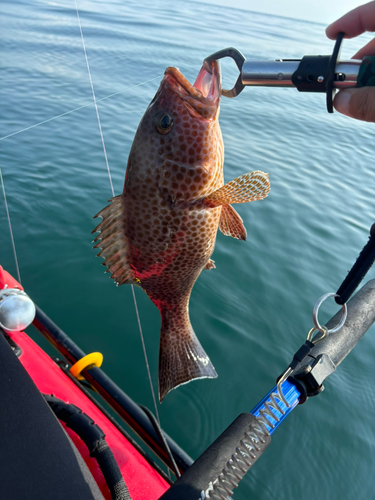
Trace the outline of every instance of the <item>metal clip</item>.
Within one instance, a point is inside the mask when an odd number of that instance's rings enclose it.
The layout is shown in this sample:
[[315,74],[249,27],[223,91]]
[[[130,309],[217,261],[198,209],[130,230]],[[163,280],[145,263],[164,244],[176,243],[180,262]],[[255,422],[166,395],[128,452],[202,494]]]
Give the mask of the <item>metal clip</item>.
[[233,47],[229,47],[218,51],[205,58],[203,62],[205,69],[211,73],[211,62],[225,57],[231,57],[235,62],[240,72],[240,74],[233,88],[229,90],[222,89],[222,95],[226,97],[231,98],[235,97],[241,93],[244,88],[242,81],[242,67],[245,61],[244,55],[239,51]]

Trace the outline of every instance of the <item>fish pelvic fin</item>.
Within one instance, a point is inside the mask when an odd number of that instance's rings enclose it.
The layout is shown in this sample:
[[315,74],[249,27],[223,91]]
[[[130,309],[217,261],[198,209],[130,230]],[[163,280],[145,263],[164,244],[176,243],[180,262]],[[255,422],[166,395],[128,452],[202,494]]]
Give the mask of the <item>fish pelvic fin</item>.
[[169,321],[163,318],[160,339],[159,362],[159,401],[161,402],[168,393],[172,390],[195,379],[208,378],[217,378],[217,374],[208,356],[201,345],[192,328],[188,318],[185,327],[180,326],[178,321]]
[[216,267],[215,262],[211,259],[209,259],[206,264],[204,268],[202,269],[208,270],[215,269]]
[[111,272],[111,277],[118,285],[127,284],[138,284],[133,271],[130,265],[129,258],[128,247],[124,232],[124,218],[123,195],[120,195],[108,200],[112,203],[100,211],[94,218],[101,217],[102,221],[91,233],[99,232],[100,234],[94,238],[94,248],[102,249],[96,256],[105,258],[103,264],[107,267],[107,272]]
[[247,232],[244,226],[243,221],[241,217],[231,205],[223,205],[219,222],[219,228],[222,233],[226,236],[230,236],[236,239],[245,241],[247,236]]
[[261,171],[254,171],[242,175],[231,181],[207,196],[204,199],[207,205],[212,207],[239,203],[245,203],[263,199],[268,195],[270,188],[268,174]]

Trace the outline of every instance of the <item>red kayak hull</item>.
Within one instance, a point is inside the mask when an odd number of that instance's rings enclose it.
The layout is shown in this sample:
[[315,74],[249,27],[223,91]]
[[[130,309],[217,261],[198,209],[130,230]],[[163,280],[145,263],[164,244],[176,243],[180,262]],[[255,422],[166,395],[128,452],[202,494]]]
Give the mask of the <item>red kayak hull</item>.
[[[19,359],[41,393],[53,395],[59,399],[75,405],[92,418],[105,434],[107,443],[111,450],[118,464],[132,499],[137,500],[157,500],[169,487],[168,483],[151,464],[131,443],[106,416],[64,372],[25,332],[7,332],[10,338],[19,346],[22,351]],[[63,426],[74,442],[92,473],[106,500],[111,500],[110,492],[95,459],[90,457],[87,447],[77,434]],[[5,283],[10,288],[16,287],[23,289],[9,274],[0,267],[0,289],[4,288]]]

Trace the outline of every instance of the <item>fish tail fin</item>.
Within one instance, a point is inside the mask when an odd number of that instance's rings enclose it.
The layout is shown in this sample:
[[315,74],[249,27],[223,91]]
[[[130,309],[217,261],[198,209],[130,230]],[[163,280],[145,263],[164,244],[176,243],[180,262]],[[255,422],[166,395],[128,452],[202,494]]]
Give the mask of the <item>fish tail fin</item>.
[[162,317],[162,324],[160,340],[159,361],[159,401],[161,402],[168,393],[182,384],[185,384],[195,379],[206,378],[215,378],[218,376],[208,356],[201,345],[192,328],[186,311],[187,319],[185,318],[184,325],[179,322],[171,322]]

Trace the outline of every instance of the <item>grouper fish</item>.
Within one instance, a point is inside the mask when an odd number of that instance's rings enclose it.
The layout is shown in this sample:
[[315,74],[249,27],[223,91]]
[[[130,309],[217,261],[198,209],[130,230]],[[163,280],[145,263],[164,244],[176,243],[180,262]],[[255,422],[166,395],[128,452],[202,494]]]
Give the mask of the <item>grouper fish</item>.
[[242,240],[246,240],[246,231],[241,218],[230,204],[251,202],[266,197],[270,187],[267,174],[257,171],[244,174],[225,185],[223,178],[224,147],[218,119],[221,90],[221,77],[219,63],[214,61],[208,69],[202,67],[193,86],[176,68],[168,67],[158,90],[148,107],[137,129],[128,160],[123,194],[110,199],[111,203],[97,214],[103,220],[92,232],[100,232],[95,241],[108,272],[118,285],[131,284],[141,287],[160,311],[161,321],[159,360],[159,398],[160,402],[173,389],[194,379],[205,378],[216,378],[217,374],[209,358],[195,335],[189,319],[189,299],[194,284],[202,270],[215,268],[214,262],[210,258],[213,252],[218,228],[226,235]]

